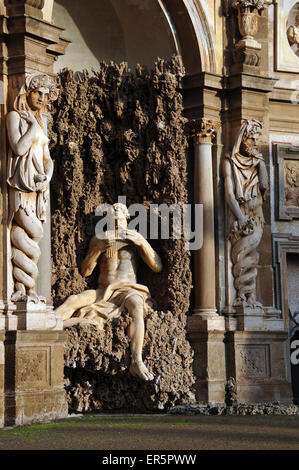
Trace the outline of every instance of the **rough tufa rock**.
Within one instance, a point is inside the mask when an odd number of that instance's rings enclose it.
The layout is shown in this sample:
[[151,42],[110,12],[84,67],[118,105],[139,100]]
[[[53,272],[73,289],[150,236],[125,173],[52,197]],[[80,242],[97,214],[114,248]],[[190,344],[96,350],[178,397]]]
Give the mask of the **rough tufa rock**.
[[179,415],[194,415],[198,414],[207,415],[295,415],[299,414],[299,408],[293,404],[282,405],[278,403],[264,403],[242,404],[238,404],[230,406],[220,404],[218,405],[200,403],[194,404],[190,404],[188,403],[179,405],[168,410],[168,414]]
[[[116,203],[119,195],[127,195],[127,204],[142,203],[148,210],[150,204],[188,204],[188,185],[187,162],[188,141],[184,129],[186,120],[183,116],[182,79],[184,72],[180,59],[174,58],[169,63],[159,59],[151,73],[137,65],[135,72],[129,70],[127,64],[102,63],[92,76],[85,71],[77,76],[65,69],[59,76],[60,96],[53,108],[49,131],[51,138],[51,154],[55,163],[51,194],[52,222],[52,254],[53,260],[52,291],[55,307],[59,305],[69,296],[97,286],[98,269],[87,279],[82,277],[78,268],[86,254],[89,241],[94,234],[96,208],[102,203]],[[66,365],[66,385],[70,409],[80,411],[127,409],[145,411],[162,409],[173,406],[181,401],[192,400],[191,390],[194,379],[192,369],[192,351],[186,337],[186,321],[192,284],[189,252],[185,250],[185,240],[151,240],[151,244],[161,257],[164,268],[162,272],[153,274],[144,263],[139,263],[138,282],[149,287],[155,310],[146,319],[146,333],[143,357],[157,379],[155,383],[145,384],[128,374],[128,341],[125,332],[129,319],[123,317],[106,326],[104,333],[96,331],[93,326],[68,329],[68,342],[65,355]]]
[[144,346],[145,363],[155,376],[154,382],[143,382],[129,374],[129,342],[125,331],[130,321],[130,317],[125,315],[108,323],[102,332],[92,325],[80,325],[68,329],[68,339],[65,351],[65,370],[67,395],[70,410],[80,412],[91,412],[96,410],[111,411],[117,410],[138,412],[143,411],[163,410],[182,402],[194,402],[192,388],[194,381],[192,370],[192,350],[185,336],[185,328],[177,318],[170,312],[162,312],[150,311],[147,315],[145,321],[146,330]]

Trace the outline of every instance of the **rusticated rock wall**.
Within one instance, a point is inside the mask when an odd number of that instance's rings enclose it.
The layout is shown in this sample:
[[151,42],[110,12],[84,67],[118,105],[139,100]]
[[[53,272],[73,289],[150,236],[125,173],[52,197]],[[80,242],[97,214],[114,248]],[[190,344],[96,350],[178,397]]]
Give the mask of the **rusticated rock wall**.
[[[96,286],[98,274],[97,270],[87,279],[81,276],[79,269],[98,220],[95,216],[96,207],[102,203],[116,203],[119,195],[127,196],[127,204],[142,203],[148,209],[150,204],[184,204],[188,202],[186,161],[187,141],[184,131],[185,120],[182,114],[181,80],[184,73],[180,60],[174,57],[169,63],[159,59],[151,73],[139,66],[132,73],[125,64],[103,63],[92,77],[85,71],[78,77],[66,69],[58,76],[61,92],[53,110],[50,124],[51,152],[55,167],[52,183],[52,222],[53,296],[56,307],[70,295]],[[191,289],[190,253],[184,249],[184,240],[150,240],[161,257],[164,268],[161,273],[154,273],[141,262],[137,281],[148,286],[155,302],[154,309],[146,318],[146,334],[143,354],[146,363],[155,374],[155,381],[147,385],[128,374],[129,346],[126,331],[129,318],[125,316],[106,325],[104,332],[99,332],[94,326],[74,327],[69,330],[66,352],[66,379],[70,409],[79,411],[104,410],[145,410],[162,409],[189,399],[194,380],[192,370],[192,351],[186,337],[186,317]]]

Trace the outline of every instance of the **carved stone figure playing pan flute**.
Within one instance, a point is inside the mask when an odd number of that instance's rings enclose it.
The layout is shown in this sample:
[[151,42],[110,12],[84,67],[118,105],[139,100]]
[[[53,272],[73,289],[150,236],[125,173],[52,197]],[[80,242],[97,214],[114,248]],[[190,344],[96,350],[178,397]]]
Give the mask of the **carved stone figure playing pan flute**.
[[[142,357],[142,351],[144,336],[144,317],[150,297],[148,288],[137,283],[136,276],[139,256],[155,272],[161,272],[162,264],[159,256],[151,247],[145,238],[135,230],[128,230],[127,225],[129,213],[125,205],[118,203],[113,206],[116,225],[116,231],[108,231],[105,238],[93,237],[90,243],[88,253],[81,266],[81,272],[83,276],[88,276],[92,273],[98,262],[100,271],[97,289],[87,290],[80,294],[71,296],[59,307],[54,311],[62,316],[65,327],[80,323],[90,323],[102,327],[104,322],[112,318],[118,318],[126,308],[131,318],[131,322],[128,328],[128,333],[131,343],[131,359],[130,372],[146,381],[154,378],[143,362]],[[117,236],[121,231],[122,237]]]

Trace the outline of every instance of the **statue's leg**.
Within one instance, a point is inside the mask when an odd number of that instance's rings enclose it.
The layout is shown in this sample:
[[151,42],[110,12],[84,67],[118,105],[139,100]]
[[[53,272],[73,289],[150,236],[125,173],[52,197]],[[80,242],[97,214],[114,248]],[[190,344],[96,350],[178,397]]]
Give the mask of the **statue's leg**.
[[23,208],[21,208],[15,213],[14,218],[17,224],[23,228],[34,242],[38,244],[43,236],[43,227],[41,222],[33,212],[28,215]]
[[97,297],[97,290],[87,290],[80,294],[75,295],[71,295],[64,303],[55,310],[55,312],[61,315],[63,320],[66,320],[72,317],[73,313],[77,310],[81,308],[91,304],[95,302]]
[[24,209],[20,208],[14,215],[14,219],[11,232],[12,252],[12,259],[14,268],[13,272],[15,280],[15,300],[21,300],[27,293],[35,302],[39,302],[39,298],[36,293],[35,290],[36,281],[38,274],[37,264],[40,256],[40,249],[38,245],[43,235],[43,228],[40,221],[33,212],[26,213]]
[[[234,303],[235,306],[244,305],[254,306],[256,294],[256,287],[257,267],[259,258],[259,254],[256,250],[260,242],[262,234],[262,229],[261,225],[255,225],[253,233],[243,236],[236,240],[232,246],[232,251],[231,253],[233,265],[233,274],[235,279],[234,283],[237,293],[237,297]],[[251,299],[254,300],[252,305]]]
[[132,320],[128,328],[128,335],[130,339],[131,359],[130,371],[133,375],[137,375],[142,379],[146,381],[153,380],[154,376],[150,373],[143,362],[142,357],[142,352],[144,337],[144,302],[141,296],[137,295],[132,295],[125,301],[125,306]]

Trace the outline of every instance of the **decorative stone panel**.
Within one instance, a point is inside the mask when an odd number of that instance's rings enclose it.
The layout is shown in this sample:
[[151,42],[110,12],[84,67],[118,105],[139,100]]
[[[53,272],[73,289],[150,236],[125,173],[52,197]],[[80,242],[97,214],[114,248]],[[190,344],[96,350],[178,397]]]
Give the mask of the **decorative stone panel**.
[[67,417],[68,412],[64,385],[63,368],[63,351],[66,334],[61,331],[7,331],[5,341],[5,380],[4,384],[5,400],[5,426],[20,425]]
[[275,204],[276,220],[290,220],[299,218],[299,148],[294,146],[278,144],[274,144],[274,151],[273,153],[274,157],[275,179]]
[[259,345],[238,345],[236,350],[238,363],[239,367],[239,373],[241,377],[254,377],[265,378],[270,376],[269,345]]

